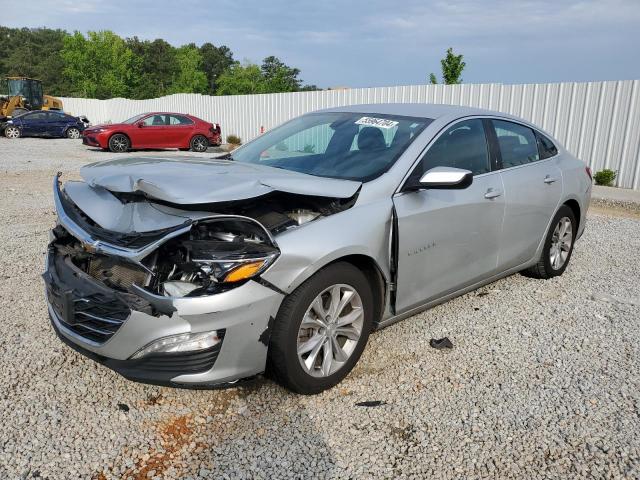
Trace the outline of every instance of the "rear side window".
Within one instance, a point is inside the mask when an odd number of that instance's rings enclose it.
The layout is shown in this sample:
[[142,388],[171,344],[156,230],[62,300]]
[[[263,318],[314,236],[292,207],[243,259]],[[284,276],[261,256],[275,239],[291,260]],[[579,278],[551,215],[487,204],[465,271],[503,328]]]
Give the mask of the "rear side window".
[[39,121],[46,120],[47,118],[47,112],[38,112],[36,113],[32,113],[28,115],[24,115],[22,118],[25,120],[34,121]]
[[169,118],[169,124],[172,125],[189,125],[193,124],[193,121],[187,117],[180,115],[170,115]]
[[492,120],[502,159],[502,168],[508,168],[534,162],[540,159],[536,137],[532,129],[526,126],[507,121],[499,120]]
[[468,170],[477,175],[490,172],[490,164],[487,143],[483,123],[481,119],[471,119],[457,123],[444,132],[429,149],[414,172],[412,172],[411,179],[418,180],[424,173],[433,168],[441,166],[458,168]]
[[538,148],[540,159],[546,159],[555,156],[558,152],[557,148],[551,140],[547,137],[539,132],[535,132],[537,138]]

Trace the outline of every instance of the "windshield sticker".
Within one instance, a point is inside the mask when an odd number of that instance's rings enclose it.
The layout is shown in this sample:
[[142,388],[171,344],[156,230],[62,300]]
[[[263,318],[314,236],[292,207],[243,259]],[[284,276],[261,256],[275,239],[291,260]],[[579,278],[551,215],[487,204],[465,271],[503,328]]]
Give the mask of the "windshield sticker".
[[391,120],[379,118],[369,117],[362,117],[354,123],[358,125],[363,125],[374,126],[379,128],[388,129],[392,128],[398,125],[399,122]]

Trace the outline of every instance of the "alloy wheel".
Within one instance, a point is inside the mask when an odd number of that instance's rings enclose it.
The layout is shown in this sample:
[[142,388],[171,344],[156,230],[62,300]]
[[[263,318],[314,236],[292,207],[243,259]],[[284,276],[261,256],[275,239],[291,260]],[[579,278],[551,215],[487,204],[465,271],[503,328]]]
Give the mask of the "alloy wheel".
[[67,132],[67,137],[71,139],[78,139],[80,136],[80,131],[76,128],[69,128]]
[[20,132],[18,128],[14,126],[10,126],[5,129],[5,136],[12,139],[19,138],[20,136]]
[[116,135],[110,140],[110,144],[113,150],[117,152],[126,152],[128,148],[128,142],[124,136],[122,135]]
[[567,217],[561,217],[554,230],[549,253],[550,263],[554,270],[559,270],[566,262],[570,252],[573,241],[573,233],[571,220]]
[[361,337],[364,319],[364,312],[360,296],[354,288],[345,284],[338,284],[329,287],[322,291],[313,301],[304,315],[298,332],[297,343],[297,352],[300,363],[305,372],[314,377],[328,377],[343,367],[356,348]]
[[196,137],[193,141],[192,149],[197,152],[202,152],[206,151],[208,147],[207,142],[203,137]]

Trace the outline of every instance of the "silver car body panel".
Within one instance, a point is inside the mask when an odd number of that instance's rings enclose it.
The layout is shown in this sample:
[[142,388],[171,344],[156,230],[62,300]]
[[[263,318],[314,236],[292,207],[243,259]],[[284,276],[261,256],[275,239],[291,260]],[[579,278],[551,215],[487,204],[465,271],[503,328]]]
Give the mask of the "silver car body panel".
[[[402,104],[345,106],[326,111],[336,111],[403,115],[433,119],[384,175],[365,183],[316,177],[272,168],[215,160],[126,159],[89,165],[80,170],[86,184],[69,182],[65,188],[70,198],[99,225],[117,232],[152,231],[215,216],[211,213],[179,209],[179,205],[210,204],[255,198],[275,191],[340,198],[358,197],[352,207],[273,236],[281,255],[261,276],[262,284],[252,280],[240,287],[215,295],[191,298],[165,298],[177,309],[172,316],[151,316],[135,311],[117,334],[101,346],[92,346],[62,330],[71,340],[92,351],[111,358],[126,359],[154,339],[177,333],[227,328],[221,354],[211,372],[175,378],[176,382],[223,383],[264,371],[267,349],[262,334],[269,329],[269,320],[276,315],[283,298],[329,263],[352,255],[368,259],[377,267],[386,285],[385,309],[377,325],[385,326],[431,306],[534,264],[540,254],[551,219],[561,204],[575,200],[580,208],[579,236],[583,232],[591,190],[584,163],[571,156],[554,138],[559,153],[550,159],[476,176],[471,186],[463,190],[430,190],[403,192],[401,186],[429,146],[450,124],[470,117],[507,119],[541,130],[517,117],[479,109],[442,105]],[[101,252],[138,261],[157,248],[157,243],[138,251],[97,243],[67,218],[56,200],[60,222],[78,239],[96,246]],[[149,201],[127,207],[109,192],[143,192]],[[397,284],[393,277],[391,260],[394,232],[399,238]],[[390,291],[395,290],[395,306],[389,305]],[[153,201],[171,202],[171,208]],[[558,179],[545,184],[548,175]]]
[[101,187],[113,192],[128,193],[142,193],[152,198],[176,204],[209,204],[255,198],[276,191],[299,194],[340,198],[348,198],[354,195],[360,187],[360,182],[319,177],[266,166],[241,163],[220,159],[198,159],[191,157],[153,158],[119,159],[90,164],[81,168],[80,173],[87,184],[93,187]]

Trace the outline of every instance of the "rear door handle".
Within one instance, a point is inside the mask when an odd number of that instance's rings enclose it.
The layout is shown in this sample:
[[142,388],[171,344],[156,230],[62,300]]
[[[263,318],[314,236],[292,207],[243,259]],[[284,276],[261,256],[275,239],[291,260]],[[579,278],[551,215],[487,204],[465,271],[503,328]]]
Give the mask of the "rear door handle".
[[544,179],[544,183],[547,184],[551,184],[557,181],[558,179],[549,175],[547,175]]
[[502,195],[502,191],[497,189],[489,188],[485,194],[484,197],[486,199],[492,199],[498,197]]

